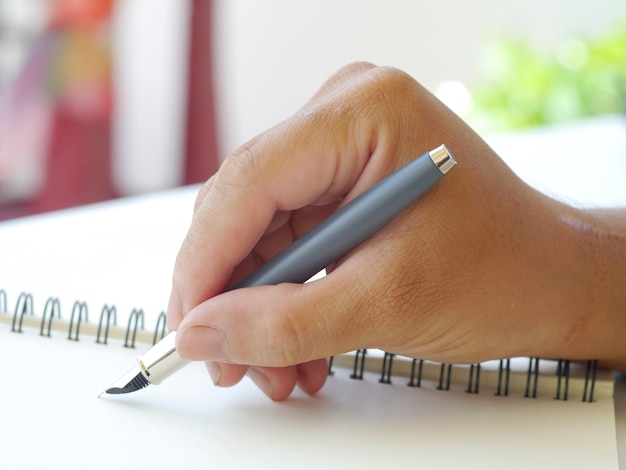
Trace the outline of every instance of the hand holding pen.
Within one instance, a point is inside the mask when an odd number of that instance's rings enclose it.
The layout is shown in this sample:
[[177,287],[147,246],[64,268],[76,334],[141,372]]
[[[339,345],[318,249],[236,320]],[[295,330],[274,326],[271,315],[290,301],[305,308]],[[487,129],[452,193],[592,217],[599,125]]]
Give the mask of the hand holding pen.
[[[278,401],[289,395],[297,382],[309,394],[321,389],[326,377],[326,357],[359,348],[379,348],[393,353],[445,362],[472,362],[519,355],[551,357],[597,357],[610,360],[626,352],[611,346],[619,343],[593,321],[587,334],[605,340],[606,348],[596,340],[568,343],[571,321],[594,309],[610,309],[614,296],[603,305],[591,305],[587,296],[598,298],[599,292],[584,293],[568,283],[563,268],[583,282],[587,260],[581,257],[579,236],[564,219],[595,223],[588,213],[556,202],[524,185],[470,128],[405,73],[356,63],[333,76],[300,112],[237,150],[199,193],[192,224],[177,259],[168,316],[169,327],[177,330],[177,349],[181,356],[194,360],[205,360],[213,380],[220,386],[234,385],[247,373],[268,396]],[[229,290],[234,285],[338,209],[423,152],[444,143],[455,152],[464,170],[454,171],[415,204],[358,247],[332,265],[328,277],[306,284],[285,284]]]

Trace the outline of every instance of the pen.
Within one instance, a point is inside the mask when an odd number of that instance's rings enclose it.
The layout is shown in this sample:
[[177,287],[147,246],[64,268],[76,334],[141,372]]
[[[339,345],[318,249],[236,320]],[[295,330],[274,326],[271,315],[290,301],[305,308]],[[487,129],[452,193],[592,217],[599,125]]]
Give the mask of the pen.
[[[456,160],[445,146],[441,145],[435,149],[425,153],[378,183],[340,209],[237,284],[232,289],[262,285],[275,285],[281,283],[303,283],[343,255],[363,242],[411,205],[456,165]],[[159,384],[189,362],[176,353],[174,330],[137,359],[136,365],[104,392],[108,394],[123,394],[133,392],[152,384]]]

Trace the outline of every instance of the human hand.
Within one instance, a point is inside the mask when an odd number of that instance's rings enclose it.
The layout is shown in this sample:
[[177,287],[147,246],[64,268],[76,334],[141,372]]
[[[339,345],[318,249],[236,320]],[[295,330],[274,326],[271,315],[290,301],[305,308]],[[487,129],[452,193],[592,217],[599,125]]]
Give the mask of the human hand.
[[[199,193],[192,223],[176,262],[167,325],[177,331],[177,349],[184,358],[205,361],[215,382],[223,387],[235,384],[247,373],[264,392],[277,401],[287,397],[297,383],[310,394],[322,388],[327,374],[326,357],[361,348],[378,348],[401,355],[452,363],[469,363],[515,355],[557,356],[573,331],[563,321],[562,311],[579,312],[581,298],[564,284],[562,269],[581,271],[570,255],[579,248],[571,238],[571,225],[556,221],[579,216],[574,210],[545,197],[521,182],[471,129],[409,76],[394,69],[354,63],[335,74],[297,114],[247,143],[230,156]],[[333,265],[325,278],[302,285],[286,284],[224,291],[314,226],[329,214],[417,156],[444,143],[458,159],[459,166],[413,206],[370,239]]]

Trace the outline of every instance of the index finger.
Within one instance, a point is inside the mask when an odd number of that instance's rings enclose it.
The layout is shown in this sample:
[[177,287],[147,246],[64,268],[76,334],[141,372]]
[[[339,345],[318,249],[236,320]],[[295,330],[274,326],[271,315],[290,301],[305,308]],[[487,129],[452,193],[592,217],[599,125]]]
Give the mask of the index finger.
[[207,184],[199,200],[190,228],[177,257],[174,273],[172,294],[168,311],[168,325],[175,329],[182,316],[203,301],[223,291],[237,266],[246,259],[279,212],[289,212],[313,203],[328,203],[344,196],[360,173],[360,169],[369,157],[370,135],[354,139],[356,133],[369,131],[356,129],[356,110],[346,109],[337,115],[333,106],[320,106],[307,109],[249,142],[227,158],[221,168]]

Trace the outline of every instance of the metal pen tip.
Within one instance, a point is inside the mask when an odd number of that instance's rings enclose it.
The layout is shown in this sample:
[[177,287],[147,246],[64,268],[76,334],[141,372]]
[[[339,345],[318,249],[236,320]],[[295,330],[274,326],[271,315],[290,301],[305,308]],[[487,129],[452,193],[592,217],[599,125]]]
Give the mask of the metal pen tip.
[[105,393],[108,394],[122,394],[131,393],[146,387],[151,384],[138,366],[136,366],[125,374],[109,388],[100,394],[99,396]]

